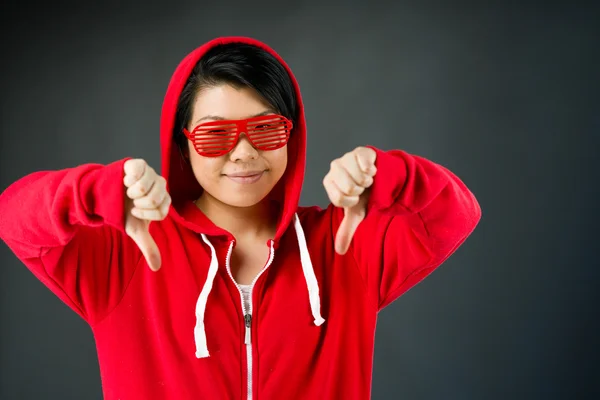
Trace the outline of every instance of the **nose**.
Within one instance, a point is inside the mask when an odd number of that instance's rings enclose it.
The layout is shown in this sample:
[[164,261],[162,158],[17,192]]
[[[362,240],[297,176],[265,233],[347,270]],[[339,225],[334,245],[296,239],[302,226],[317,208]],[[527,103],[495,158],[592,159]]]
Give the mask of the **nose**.
[[240,135],[238,143],[235,146],[230,153],[230,160],[234,162],[239,161],[244,161],[253,160],[258,158],[258,151],[251,143],[243,131]]

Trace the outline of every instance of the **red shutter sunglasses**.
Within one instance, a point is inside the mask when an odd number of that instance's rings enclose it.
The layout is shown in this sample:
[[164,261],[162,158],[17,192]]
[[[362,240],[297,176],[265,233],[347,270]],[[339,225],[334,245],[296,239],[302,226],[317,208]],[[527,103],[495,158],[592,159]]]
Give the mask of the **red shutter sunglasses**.
[[192,142],[197,153],[205,157],[217,157],[226,154],[232,150],[238,142],[241,133],[245,133],[249,141],[257,150],[264,151],[275,150],[287,145],[293,125],[291,121],[282,115],[266,115],[239,120],[221,120],[202,123],[195,127],[191,132],[184,128],[183,131],[187,138]]

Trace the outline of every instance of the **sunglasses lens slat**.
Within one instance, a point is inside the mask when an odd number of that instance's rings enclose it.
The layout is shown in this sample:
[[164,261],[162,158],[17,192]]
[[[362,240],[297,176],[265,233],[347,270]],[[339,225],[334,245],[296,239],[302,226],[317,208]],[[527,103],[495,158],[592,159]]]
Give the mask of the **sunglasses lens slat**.
[[265,136],[255,137],[257,136],[252,137],[252,143],[256,145],[260,145],[264,143],[277,142],[287,141],[287,137],[288,136],[279,134],[280,135],[275,135]]
[[213,144],[220,144],[229,143],[229,142],[233,143],[235,141],[232,139],[228,139],[208,138],[200,138],[195,140],[197,141],[195,142],[208,145]]

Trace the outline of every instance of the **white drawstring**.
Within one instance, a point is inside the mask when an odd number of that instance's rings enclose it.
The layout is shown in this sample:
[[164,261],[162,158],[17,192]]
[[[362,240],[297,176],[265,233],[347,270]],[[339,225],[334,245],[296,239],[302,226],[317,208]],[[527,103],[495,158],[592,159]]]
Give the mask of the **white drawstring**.
[[[194,333],[196,348],[196,358],[204,358],[210,356],[207,345],[204,320],[207,301],[209,295],[212,289],[214,279],[218,270],[218,261],[215,249],[204,233],[201,236],[204,241],[211,249],[211,259],[207,278],[196,303],[196,325],[194,329]],[[320,297],[318,284],[308,249],[304,233],[298,216],[296,213],[293,220],[298,242],[300,254],[301,264],[308,290],[310,306],[315,325],[320,326],[325,322],[320,313]],[[270,257],[274,257],[274,249],[272,245]]]
[[300,251],[301,263],[308,290],[311,310],[314,320],[315,325],[318,326],[322,325],[326,321],[321,317],[320,310],[320,299],[318,283],[315,275],[313,266],[307,246],[305,236],[298,216],[296,213],[293,219]]
[[204,234],[200,235],[204,241],[211,249],[211,259],[207,278],[196,304],[196,325],[194,330],[194,334],[196,347],[196,358],[202,358],[209,357],[205,330],[204,319],[205,312],[208,296],[211,292],[214,279],[218,270],[218,260],[214,246],[210,242]]

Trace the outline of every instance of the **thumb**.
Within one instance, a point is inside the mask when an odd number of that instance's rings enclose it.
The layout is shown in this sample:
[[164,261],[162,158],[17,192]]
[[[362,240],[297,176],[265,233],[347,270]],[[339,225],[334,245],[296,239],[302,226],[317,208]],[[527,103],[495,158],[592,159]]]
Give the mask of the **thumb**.
[[161,266],[161,258],[159,249],[156,243],[152,237],[148,229],[149,224],[145,224],[145,228],[138,229],[131,235],[130,235],[133,240],[141,251],[149,266],[152,271],[158,271]]
[[358,227],[364,218],[365,216],[365,210],[361,207],[354,206],[350,208],[344,208],[344,217],[337,231],[335,242],[335,249],[338,254],[344,255],[347,251],[354,235]]

